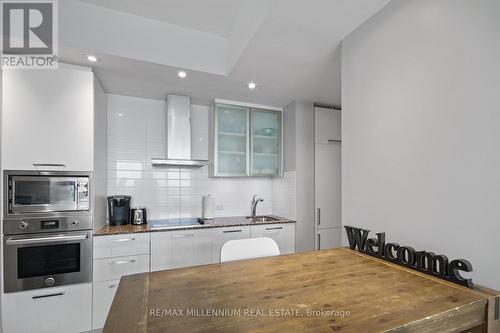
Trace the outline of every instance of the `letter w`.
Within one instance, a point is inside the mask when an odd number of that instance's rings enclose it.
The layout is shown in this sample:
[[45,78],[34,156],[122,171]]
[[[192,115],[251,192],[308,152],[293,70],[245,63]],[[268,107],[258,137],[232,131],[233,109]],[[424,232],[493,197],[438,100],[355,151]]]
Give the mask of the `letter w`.
[[371,230],[367,230],[349,226],[343,226],[345,227],[349,243],[350,248],[355,251],[356,247],[357,247],[359,251],[365,252],[365,248],[368,235],[370,231]]

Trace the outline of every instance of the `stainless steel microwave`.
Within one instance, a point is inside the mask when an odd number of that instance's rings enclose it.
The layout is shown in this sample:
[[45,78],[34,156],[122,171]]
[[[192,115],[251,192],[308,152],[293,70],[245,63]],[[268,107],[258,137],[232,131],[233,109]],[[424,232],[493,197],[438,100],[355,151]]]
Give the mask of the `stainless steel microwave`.
[[92,190],[91,186],[92,172],[44,171],[4,171],[4,209],[5,217],[24,215],[52,213],[90,212],[91,206],[90,194]]

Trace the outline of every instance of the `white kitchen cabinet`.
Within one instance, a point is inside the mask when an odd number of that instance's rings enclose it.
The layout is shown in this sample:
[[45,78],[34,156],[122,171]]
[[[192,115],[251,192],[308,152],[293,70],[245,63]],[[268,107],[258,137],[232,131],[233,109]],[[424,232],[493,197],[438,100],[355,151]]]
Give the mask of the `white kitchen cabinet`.
[[121,276],[135,274],[149,271],[149,256],[147,253],[146,255],[130,256],[107,258],[94,260],[93,275],[94,281],[102,281],[119,279]]
[[282,171],[282,110],[278,108],[267,107],[242,103],[216,100],[210,121],[211,140],[209,149],[210,161],[210,175],[217,177],[281,176]]
[[93,288],[94,293],[93,296],[93,311],[92,320],[94,328],[100,328],[104,326],[105,322],[113,300],[116,293],[119,282],[119,280],[113,280],[109,281],[105,281],[95,282]]
[[315,144],[315,195],[316,217],[316,227],[319,229],[337,227],[341,226],[341,143]]
[[21,70],[3,71],[3,97],[2,104],[3,108],[2,131],[2,169],[27,170],[61,170],[94,171],[94,163],[93,147],[94,141],[94,78],[90,68],[62,64],[58,70]]
[[141,273],[150,271],[150,233],[132,233],[130,234],[99,236],[95,236],[93,240],[93,251],[94,255],[93,268],[93,282],[92,329],[99,329],[103,327],[117,287],[120,278],[125,275]]
[[251,231],[249,227],[245,226],[238,226],[236,227],[214,228],[213,231],[213,236],[212,259],[213,263],[220,263],[220,256],[221,250],[223,246],[227,241],[237,239],[242,239],[251,238]]
[[193,230],[183,230],[175,231],[155,232],[151,233],[151,271],[157,271],[192,266],[207,264],[212,262],[211,252],[212,250],[212,229],[195,229]]
[[149,254],[150,240],[150,233],[133,233],[131,234],[100,236],[94,237],[93,241],[94,255],[93,254],[94,259],[98,259],[116,257],[136,255]]
[[341,241],[342,227],[332,228],[318,229],[316,232],[316,248],[320,250],[328,249],[332,248],[341,247]]
[[315,216],[316,248],[321,249],[341,246],[341,234],[339,231],[342,224],[341,217],[341,112],[338,110],[316,107],[315,110],[315,178]]
[[89,331],[91,329],[92,315],[92,283],[58,287],[10,293],[4,294],[2,299],[3,313],[3,332],[8,333],[72,333]]
[[251,225],[251,238],[268,237],[272,239],[277,243],[280,250],[280,254],[289,254],[295,252],[295,226],[294,222],[289,224],[280,224],[258,225]]
[[341,140],[341,111],[327,108],[315,107],[315,143],[319,143],[326,144],[330,141],[335,140]]

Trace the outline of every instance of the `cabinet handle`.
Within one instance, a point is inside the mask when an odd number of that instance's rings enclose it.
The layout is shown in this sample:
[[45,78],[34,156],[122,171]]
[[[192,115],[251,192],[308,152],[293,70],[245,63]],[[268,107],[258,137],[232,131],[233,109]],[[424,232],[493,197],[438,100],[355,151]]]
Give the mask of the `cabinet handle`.
[[188,234],[173,234],[172,237],[175,238],[191,237],[195,235],[192,233]]
[[321,213],[320,208],[317,208],[317,225],[320,225],[321,221]]
[[239,230],[226,230],[222,232],[224,233],[233,233],[242,232],[242,229],[237,229]]
[[282,227],[269,227],[264,230],[280,230],[284,228]]
[[33,163],[33,166],[38,167],[44,167],[42,166],[51,167],[66,167],[66,164],[62,163]]
[[336,139],[330,139],[329,138],[328,143],[340,143],[343,141]]
[[65,294],[65,292],[58,292],[60,293],[55,293],[43,295],[40,295],[32,296],[32,299],[37,299],[50,297],[61,296]]
[[112,284],[114,285],[109,285],[108,288],[113,288],[117,287],[117,284]]
[[127,260],[113,261],[108,263],[111,265],[117,264],[115,265],[121,264],[134,263],[137,261],[134,259],[130,259],[132,260]]
[[318,250],[321,250],[321,240],[319,232],[317,236],[318,236]]
[[116,242],[122,242],[129,241],[133,241],[137,238],[124,238],[120,239],[111,240],[109,241]]

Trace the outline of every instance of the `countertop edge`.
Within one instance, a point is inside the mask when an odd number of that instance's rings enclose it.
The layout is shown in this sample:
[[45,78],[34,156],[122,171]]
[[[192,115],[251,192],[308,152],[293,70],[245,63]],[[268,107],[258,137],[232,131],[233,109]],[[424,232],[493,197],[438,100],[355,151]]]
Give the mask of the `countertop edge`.
[[168,228],[151,229],[148,224],[140,225],[131,225],[131,224],[119,226],[112,226],[106,225],[92,232],[94,237],[140,233],[163,232],[190,230],[213,229],[229,227],[240,227],[264,225],[285,224],[296,223],[296,220],[288,219],[272,215],[268,215],[281,219],[276,221],[272,221],[255,223],[241,223],[237,222],[233,223],[217,224],[209,224],[209,223],[193,227],[183,227],[183,226]]

